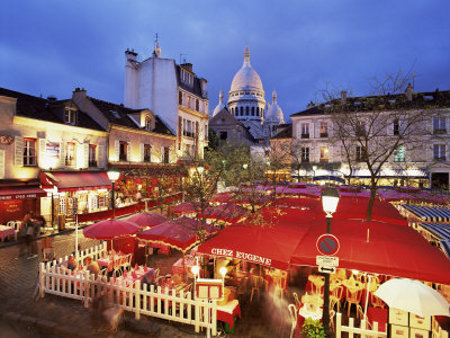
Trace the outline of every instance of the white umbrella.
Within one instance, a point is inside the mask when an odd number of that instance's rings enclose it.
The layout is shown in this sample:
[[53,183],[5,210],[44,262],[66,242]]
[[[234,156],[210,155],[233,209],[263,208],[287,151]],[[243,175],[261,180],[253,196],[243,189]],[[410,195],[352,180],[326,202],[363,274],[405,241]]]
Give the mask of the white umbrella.
[[449,308],[449,304],[445,298],[440,293],[428,286],[418,281],[409,279],[397,278],[399,279],[392,279],[382,284],[374,294],[385,302],[390,307],[401,309],[401,310],[413,313],[422,317],[438,315],[450,316]]

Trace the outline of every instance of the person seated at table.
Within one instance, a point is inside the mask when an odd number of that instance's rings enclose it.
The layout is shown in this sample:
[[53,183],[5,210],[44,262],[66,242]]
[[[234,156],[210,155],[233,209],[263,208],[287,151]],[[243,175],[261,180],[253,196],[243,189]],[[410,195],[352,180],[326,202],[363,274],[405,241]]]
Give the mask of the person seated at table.
[[92,258],[88,256],[84,260],[84,265],[85,265],[87,270],[92,274],[94,274],[96,278],[97,278],[100,273],[100,268],[97,262],[96,261],[92,261]]
[[75,270],[78,266],[77,262],[75,260],[73,255],[69,256],[68,261],[64,264],[62,265],[71,270]]
[[148,285],[148,290],[152,284],[156,286],[156,274],[155,270],[151,269],[142,277],[142,284],[144,284]]

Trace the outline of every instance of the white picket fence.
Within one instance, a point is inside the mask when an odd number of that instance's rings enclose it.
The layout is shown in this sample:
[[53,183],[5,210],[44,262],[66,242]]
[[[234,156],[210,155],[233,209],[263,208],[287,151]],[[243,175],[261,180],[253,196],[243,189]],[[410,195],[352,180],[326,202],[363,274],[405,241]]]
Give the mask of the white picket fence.
[[87,257],[91,257],[94,261],[106,255],[107,251],[107,243],[104,241],[97,245],[84,250],[76,251],[75,256],[75,258],[78,264],[83,263],[84,259]]
[[201,328],[205,328],[207,337],[217,335],[217,301],[210,302],[194,300],[190,292],[177,291],[173,289],[150,286],[150,290],[146,284],[141,285],[139,280],[130,285],[126,285],[124,279],[118,280],[114,283],[112,278],[100,275],[97,279],[86,271],[78,271],[72,276],[72,271],[58,266],[57,261],[41,263],[39,273],[39,291],[40,297],[44,297],[45,293],[82,301],[87,308],[99,291],[104,293],[111,304],[116,304],[120,306],[126,311],[135,312],[135,319],[140,319],[140,314],[194,326],[197,334]]
[[387,337],[387,331],[385,327],[385,332],[378,331],[378,323],[376,322],[373,323],[373,329],[367,329],[367,325],[365,320],[361,320],[360,326],[359,328],[354,325],[354,318],[349,318],[349,326],[342,326],[342,314],[337,312],[336,317],[336,322],[335,337],[340,338],[343,332],[348,333],[348,337],[353,338],[355,334],[361,337]]

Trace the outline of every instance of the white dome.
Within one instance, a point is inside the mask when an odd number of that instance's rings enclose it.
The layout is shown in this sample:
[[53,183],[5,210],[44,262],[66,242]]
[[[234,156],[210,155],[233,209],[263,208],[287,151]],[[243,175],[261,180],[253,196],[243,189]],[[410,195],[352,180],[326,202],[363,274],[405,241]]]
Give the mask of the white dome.
[[283,112],[280,106],[278,105],[277,100],[277,95],[275,91],[273,91],[272,96],[272,104],[269,104],[268,108],[265,115],[265,121],[267,122],[271,122],[279,124],[284,124],[284,117]]
[[244,90],[256,90],[263,91],[262,83],[260,78],[256,71],[251,67],[250,60],[250,52],[247,46],[244,53],[244,62],[242,66],[238,72],[237,72],[232,81],[230,92]]
[[220,90],[219,95],[219,102],[217,106],[215,108],[212,115],[213,117],[217,115],[219,112],[225,108],[225,104],[223,102],[223,94],[222,90]]

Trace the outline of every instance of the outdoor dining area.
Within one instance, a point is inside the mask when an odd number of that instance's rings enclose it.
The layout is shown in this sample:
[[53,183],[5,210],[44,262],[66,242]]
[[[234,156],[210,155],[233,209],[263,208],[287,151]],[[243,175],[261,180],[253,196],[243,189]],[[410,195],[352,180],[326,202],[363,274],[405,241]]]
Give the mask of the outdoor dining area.
[[[386,335],[397,331],[396,337],[406,337],[412,333],[425,335],[433,330],[443,332],[448,325],[448,302],[444,299],[450,283],[450,262],[446,256],[407,225],[406,221],[391,204],[378,200],[374,202],[373,217],[369,222],[364,218],[369,198],[339,195],[332,210],[327,209],[323,200],[326,192],[321,188],[322,197],[284,194],[264,205],[260,205],[257,213],[245,214],[245,207],[225,207],[223,203],[211,205],[200,214],[197,205],[185,203],[172,209],[175,214],[184,216],[169,219],[157,213],[139,213],[129,217],[98,222],[83,229],[83,236],[103,241],[101,249],[89,253],[76,250],[73,258],[79,265],[70,272],[64,259],[56,265],[45,265],[42,269],[44,293],[63,294],[68,288],[56,290],[46,279],[64,270],[64,275],[73,276],[71,290],[79,290],[71,298],[90,301],[86,292],[110,287],[114,297],[125,310],[133,311],[138,318],[142,314],[196,326],[196,331],[202,328],[217,334],[217,321],[222,322],[227,332],[233,332],[241,321],[257,321],[261,327],[273,333],[276,329],[275,320],[291,327],[291,336],[301,336],[304,325],[313,320],[340,337],[343,332],[350,334],[362,328],[369,335]],[[384,287],[402,280],[420,282],[436,302],[430,305],[417,302],[418,307],[403,307],[399,305],[409,304],[408,294],[398,304],[385,294]],[[339,249],[328,255],[337,258],[338,262],[328,273],[324,273],[318,261],[318,237],[328,233],[339,240]],[[202,300],[198,289],[203,285],[210,290],[215,302]],[[101,271],[97,274],[88,266],[93,263],[84,260],[88,255]],[[226,221],[225,225],[210,224],[215,220]],[[263,308],[267,308],[270,315],[264,315]],[[415,290],[408,287],[409,295]],[[230,215],[222,216],[229,209]]]

